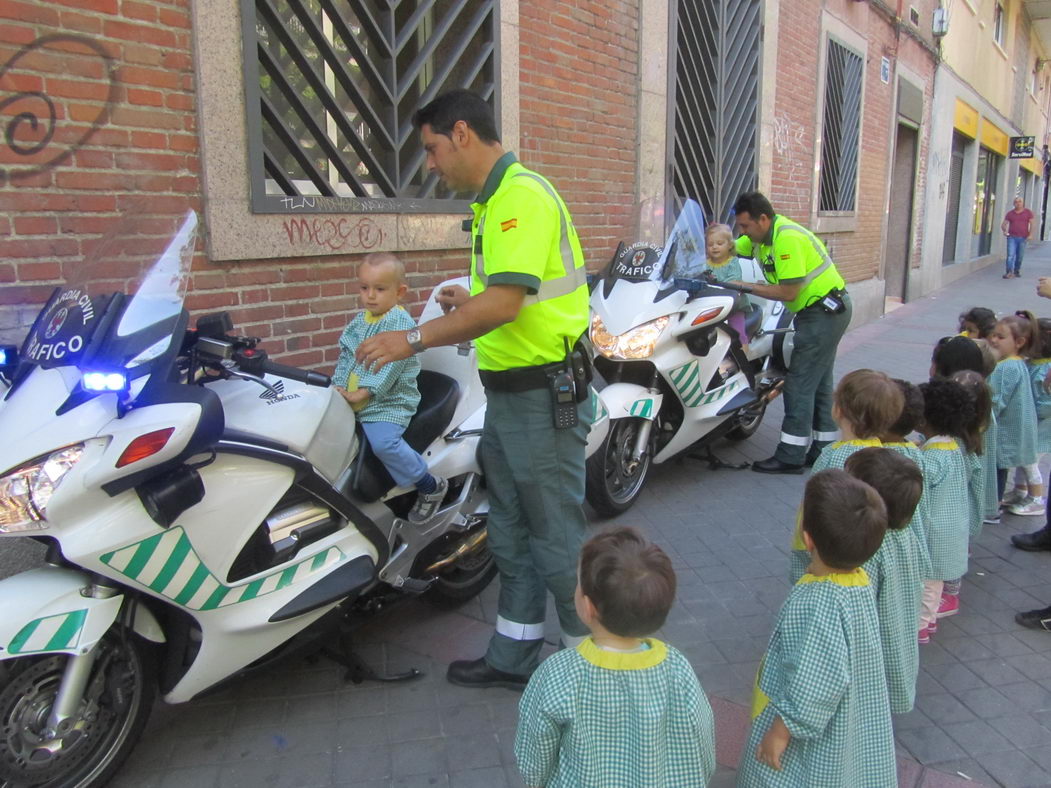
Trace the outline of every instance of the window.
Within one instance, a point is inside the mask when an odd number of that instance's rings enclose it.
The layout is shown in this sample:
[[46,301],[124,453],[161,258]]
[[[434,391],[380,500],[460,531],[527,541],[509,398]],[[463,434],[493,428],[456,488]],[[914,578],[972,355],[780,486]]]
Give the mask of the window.
[[1004,8],[1002,4],[997,2],[994,7],[993,30],[993,36],[995,43],[1002,47],[1004,46],[1004,40],[1006,23]]
[[821,151],[821,166],[818,207],[821,212],[850,212],[855,210],[861,123],[861,103],[863,68],[863,59],[860,55],[830,38],[827,47]]
[[464,86],[495,102],[497,94],[496,38],[498,29],[495,0],[311,0],[242,0],[243,16],[255,24],[246,25],[245,58],[246,102],[252,210],[261,213],[278,213],[301,208],[304,202],[316,211],[449,211],[454,198],[425,168],[425,156],[410,118],[415,110],[445,90]]

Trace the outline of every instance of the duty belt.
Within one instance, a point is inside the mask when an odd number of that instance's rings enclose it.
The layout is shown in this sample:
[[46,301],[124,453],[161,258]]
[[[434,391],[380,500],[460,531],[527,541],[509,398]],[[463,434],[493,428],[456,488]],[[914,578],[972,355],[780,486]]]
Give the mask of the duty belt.
[[484,388],[495,391],[507,393],[518,393],[547,387],[550,376],[566,367],[566,361],[562,360],[548,364],[496,371],[492,370],[479,370],[479,375]]

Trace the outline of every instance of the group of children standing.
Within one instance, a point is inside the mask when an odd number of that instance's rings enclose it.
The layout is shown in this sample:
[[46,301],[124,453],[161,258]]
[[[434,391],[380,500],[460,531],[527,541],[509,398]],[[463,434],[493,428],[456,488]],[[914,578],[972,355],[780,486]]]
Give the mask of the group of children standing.
[[[970,543],[985,522],[998,522],[1001,505],[1018,514],[1044,514],[1043,483],[1038,466],[1041,455],[1051,450],[1051,397],[1044,383],[1051,365],[1051,323],[1023,311],[997,320],[988,310],[974,309],[961,316],[960,335],[941,339],[933,350],[930,380],[917,385],[866,368],[846,374],[835,390],[833,411],[842,439],[825,447],[815,462],[798,515],[790,560],[791,590],[777,618],[755,685],[750,735],[738,769],[738,786],[882,787],[897,785],[892,715],[909,712],[914,705],[920,646],[937,631],[939,619],[958,613],[961,581],[967,570]],[[527,786],[598,785],[704,786],[714,770],[714,731],[710,704],[680,653],[649,636],[662,624],[674,597],[674,574],[665,555],[631,529],[617,529],[594,538],[582,553],[577,610],[594,635],[577,649],[560,652],[541,665],[523,696],[516,751]],[[628,611],[657,605],[644,619],[632,619]],[[1013,467],[1015,487],[1005,495],[1006,480]]]

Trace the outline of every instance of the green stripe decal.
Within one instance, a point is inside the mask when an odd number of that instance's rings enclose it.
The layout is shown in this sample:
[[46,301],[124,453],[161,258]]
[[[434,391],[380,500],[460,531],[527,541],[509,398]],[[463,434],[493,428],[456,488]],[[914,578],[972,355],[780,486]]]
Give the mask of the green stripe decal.
[[671,373],[672,380],[678,387],[678,385],[684,376],[692,367],[692,362],[676,370]]
[[246,586],[241,596],[239,601],[247,601],[255,598],[258,594],[266,578],[253,581]]
[[174,599],[173,601],[180,605],[185,605],[196,593],[206,578],[210,577],[210,573],[203,564],[199,563],[184,587]]
[[165,563],[161,571],[153,582],[148,586],[153,590],[159,592],[163,591],[183,563],[190,550],[189,540],[182,534],[169,557]]
[[12,653],[19,653],[34,633],[43,619],[36,619],[25,626],[15,637],[8,646],[8,651]]
[[699,371],[696,365],[692,365],[690,369],[690,374],[682,381],[676,384],[677,389],[681,392],[687,390],[697,380]]
[[[130,578],[137,579],[147,565],[156,566],[163,560],[160,571],[148,586],[151,591],[168,599],[181,606],[204,611],[213,610],[221,606],[246,602],[288,587],[309,578],[313,574],[345,559],[344,553],[337,548],[330,548],[314,556],[306,558],[293,565],[279,568],[267,575],[239,585],[228,585],[220,581],[199,558],[183,528],[177,527],[167,532],[104,554],[100,559],[108,565],[122,565],[126,556],[133,554],[126,567],[116,571]],[[32,637],[36,622],[18,634],[22,644]],[[192,571],[185,583],[178,587],[192,566]],[[178,531],[178,538],[173,541],[174,531]],[[181,578],[178,583],[172,583],[176,577]],[[203,604],[198,600],[206,595]],[[159,548],[168,555],[157,552]],[[157,558],[150,565],[151,557]],[[165,540],[161,549],[161,538]]]
[[86,619],[87,609],[82,609],[68,614],[59,628],[49,641],[44,650],[48,651],[73,647],[79,639],[79,634]]
[[139,544],[133,557],[126,568],[123,573],[129,577],[136,578],[149,560],[153,553],[160,538],[160,536],[149,538]]
[[289,585],[293,581],[298,567],[294,566],[283,571],[277,585],[276,590],[282,589]]

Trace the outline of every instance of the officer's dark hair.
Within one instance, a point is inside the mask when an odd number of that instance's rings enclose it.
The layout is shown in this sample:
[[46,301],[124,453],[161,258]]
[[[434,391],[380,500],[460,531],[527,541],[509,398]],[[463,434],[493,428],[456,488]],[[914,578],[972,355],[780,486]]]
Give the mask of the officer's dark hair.
[[861,439],[878,438],[886,434],[902,413],[905,400],[901,390],[885,373],[868,369],[857,369],[842,377],[834,392],[834,401],[843,417],[849,422],[856,437]]
[[920,385],[924,398],[925,427],[923,431],[927,436],[947,435],[965,442],[967,425],[974,422],[976,407],[974,395],[959,383],[953,380],[935,377],[928,382]]
[[885,505],[888,529],[901,530],[909,525],[923,492],[923,474],[917,464],[907,457],[891,449],[876,447],[866,447],[850,455],[845,462],[845,470],[852,476],[871,486],[879,495]]
[[936,344],[932,353],[932,359],[933,375],[947,378],[962,370],[971,370],[982,373],[984,366],[981,350],[973,339],[963,336],[941,337]]
[[415,128],[421,129],[423,125],[429,125],[434,133],[450,137],[456,122],[462,120],[471,128],[482,142],[489,144],[500,142],[493,110],[487,102],[477,94],[465,89],[455,89],[442,94],[414,113],[412,121]]
[[663,625],[674,601],[676,592],[676,576],[669,557],[661,548],[647,540],[633,527],[617,527],[602,532],[588,540],[581,549],[579,570],[581,591],[595,606],[599,621],[609,632],[622,637],[642,637],[652,634]]
[[837,570],[850,571],[862,565],[875,554],[881,545],[887,528],[887,512],[884,502],[874,488],[841,469],[827,469],[814,474],[806,484],[802,508],[802,529],[812,538],[817,555],[829,567]]
[[773,206],[765,195],[758,191],[742,193],[737,199],[734,205],[734,214],[747,213],[754,220],[761,216],[767,216],[772,220],[775,216]]
[[896,422],[889,427],[882,440],[901,438],[918,429],[923,422],[924,408],[922,393],[918,387],[910,382],[902,379],[891,379],[899,388],[902,394],[904,403],[901,413]]
[[992,407],[992,398],[991,391],[982,374],[971,370],[962,370],[953,374],[951,379],[959,384],[970,393],[974,402],[974,412],[971,420],[964,425],[962,439],[967,451],[980,456],[982,452],[983,436],[987,429],[991,419]]

